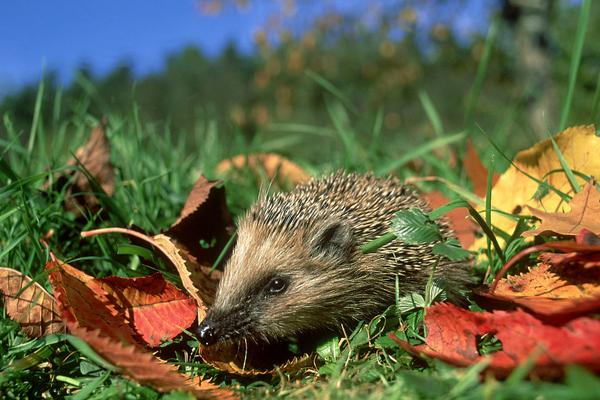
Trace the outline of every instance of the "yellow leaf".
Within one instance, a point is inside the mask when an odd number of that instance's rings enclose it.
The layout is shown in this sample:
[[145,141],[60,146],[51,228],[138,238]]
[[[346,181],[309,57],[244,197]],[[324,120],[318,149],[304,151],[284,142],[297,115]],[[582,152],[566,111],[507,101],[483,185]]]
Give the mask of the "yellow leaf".
[[[493,187],[491,203],[493,209],[516,215],[532,215],[527,207],[530,207],[548,212],[566,212],[571,209],[555,192],[551,191],[539,200],[533,198],[538,188],[539,184],[525,175],[524,172],[540,180],[546,180],[548,184],[563,192],[574,196],[573,192],[549,138],[536,144],[529,149],[519,152],[512,161],[521,171],[512,165],[499,179]],[[595,125],[586,125],[568,128],[557,135],[555,139],[567,163],[573,171],[577,171],[589,176],[600,176],[600,137],[596,136]],[[514,229],[516,222],[512,219],[496,212],[492,212],[492,225],[510,234]],[[471,249],[476,250],[486,246],[486,238],[481,238],[474,243]],[[582,186],[586,183],[583,178],[575,177]]]

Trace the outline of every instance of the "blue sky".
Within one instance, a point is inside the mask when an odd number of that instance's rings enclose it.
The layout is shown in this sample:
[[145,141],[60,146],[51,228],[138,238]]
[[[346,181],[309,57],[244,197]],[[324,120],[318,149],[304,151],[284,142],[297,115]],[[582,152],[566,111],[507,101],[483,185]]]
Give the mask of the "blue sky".
[[[252,0],[250,8],[241,12],[233,7],[226,7],[217,15],[207,15],[201,12],[197,0],[7,0],[0,3],[0,96],[25,84],[38,81],[44,70],[56,70],[61,81],[68,82],[73,71],[83,63],[90,65],[94,73],[104,74],[121,62],[128,61],[135,67],[135,72],[139,75],[158,70],[163,66],[165,55],[176,51],[189,44],[196,44],[208,55],[216,55],[228,41],[234,41],[240,50],[248,52],[252,50],[254,33],[280,8],[281,0]],[[489,8],[496,0],[470,0],[462,3],[461,9],[453,14],[453,29],[460,34],[468,35],[473,32],[485,29]],[[366,3],[362,0],[327,0],[323,2],[304,2],[311,6],[296,14],[293,26],[301,26],[329,5],[346,11],[364,8]],[[423,7],[422,24],[431,24],[434,18],[442,19],[451,13],[439,9],[432,12]]]
[[104,73],[123,60],[132,61],[138,73],[145,73],[162,67],[165,54],[176,51],[186,44],[196,43],[208,54],[215,54],[230,40],[235,40],[239,47],[247,51],[251,50],[254,32],[272,10],[269,2],[258,2],[249,10],[241,14],[232,8],[226,9],[218,16],[212,16],[201,13],[195,0],[154,0],[150,1],[134,0],[59,0],[55,1],[41,0],[0,1],[0,86],[19,86],[24,83],[38,80],[44,68],[57,70],[61,80],[69,78],[72,71],[84,62],[89,63],[95,73]]

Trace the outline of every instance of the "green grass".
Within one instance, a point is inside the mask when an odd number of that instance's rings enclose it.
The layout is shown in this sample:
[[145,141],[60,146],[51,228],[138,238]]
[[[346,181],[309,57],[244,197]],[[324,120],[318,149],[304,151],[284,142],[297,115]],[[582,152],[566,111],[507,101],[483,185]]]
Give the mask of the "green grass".
[[[12,131],[3,146],[0,174],[0,244],[0,265],[16,268],[48,287],[43,267],[50,255],[38,240],[51,231],[55,232],[47,241],[56,255],[95,276],[139,276],[153,272],[135,252],[127,252],[126,239],[114,235],[84,239],[79,238],[79,231],[102,226],[135,225],[149,232],[159,232],[174,221],[196,177],[201,172],[213,177],[217,161],[236,153],[262,150],[260,138],[248,143],[241,137],[225,137],[218,135],[218,128],[210,123],[202,124],[194,143],[187,143],[138,120],[135,108],[131,115],[122,117],[109,115],[107,132],[112,146],[112,161],[116,168],[116,191],[112,199],[102,200],[107,213],[86,214],[81,220],[62,210],[63,191],[40,191],[44,181],[52,178],[54,173],[67,169],[65,162],[76,147],[84,142],[90,128],[99,122],[84,112],[49,128],[38,118],[32,130],[36,139],[25,138],[23,133]],[[195,361],[192,368],[182,359],[171,360],[234,388],[247,398],[261,398],[266,395],[293,398],[515,398],[537,398],[550,395],[554,398],[578,398],[592,392],[583,390],[598,384],[599,380],[579,369],[569,369],[565,383],[548,383],[524,380],[521,376],[502,383],[490,377],[479,381],[480,364],[465,370],[453,368],[438,362],[426,362],[412,358],[387,337],[387,333],[402,324],[409,339],[421,336],[422,308],[416,308],[399,315],[392,313],[362,326],[335,345],[320,348],[322,363],[319,368],[299,375],[282,374],[271,379],[251,380],[236,380]],[[16,324],[3,316],[0,332],[0,390],[5,398],[50,397],[95,398],[180,398],[180,395],[163,395],[129,381],[104,366],[84,344],[69,336],[57,335],[38,340],[30,340],[20,333]],[[333,132],[328,140],[339,141],[340,153],[320,165],[309,165],[298,158],[311,171],[323,172],[338,168],[361,170],[387,166],[394,157],[383,141],[375,149],[371,143],[361,143],[354,132],[339,132],[351,126],[341,104],[332,101]],[[240,178],[225,182],[230,209],[239,214],[256,198],[259,188],[251,174],[243,174]],[[464,188],[470,184],[441,163],[429,166],[429,174],[441,176]],[[425,153],[422,145],[407,150],[398,159],[409,159]],[[524,245],[516,239],[507,246],[513,254]],[[361,167],[353,158],[360,155],[368,168]],[[502,265],[497,258],[490,266],[494,272]],[[286,148],[292,154],[295,141]],[[428,98],[429,114],[433,106]],[[485,262],[478,270],[487,269]]]
[[[326,92],[330,125],[312,126],[291,122],[277,124],[250,139],[234,129],[227,129],[211,120],[200,121],[184,138],[141,119],[135,104],[128,115],[107,114],[107,132],[112,148],[111,158],[116,171],[116,191],[111,199],[100,196],[105,213],[84,212],[84,219],[63,211],[64,190],[42,190],[44,183],[68,168],[66,161],[85,140],[91,127],[97,125],[99,116],[87,113],[89,102],[85,97],[67,119],[41,117],[42,100],[49,94],[41,84],[33,109],[33,117],[29,131],[16,131],[8,115],[1,116],[6,136],[0,139],[0,265],[18,269],[49,289],[43,266],[49,259],[49,252],[39,241],[45,237],[51,250],[60,258],[95,276],[140,276],[155,272],[125,238],[114,235],[80,239],[80,231],[105,226],[135,225],[148,232],[157,233],[174,222],[196,177],[201,173],[214,178],[217,162],[234,154],[273,151],[288,155],[316,176],[334,170],[393,172],[404,178],[415,173],[405,165],[416,158],[423,160],[418,174],[439,176],[442,183],[428,182],[418,183],[425,191],[436,187],[456,201],[449,206],[464,205],[471,186],[458,165],[450,169],[448,159],[451,148],[460,150],[466,135],[473,134],[473,111],[483,87],[497,29],[492,26],[466,107],[464,132],[446,132],[434,101],[424,90],[419,93],[423,109],[436,134],[407,149],[406,135],[382,133],[383,110],[358,113],[343,92],[316,74],[308,73]],[[406,338],[413,341],[422,336],[423,307],[434,297],[429,289],[419,307],[406,306],[406,299],[397,298],[399,313],[392,311],[363,324],[338,341],[319,346],[320,366],[297,375],[282,373],[272,378],[242,379],[227,376],[196,360],[191,363],[179,355],[169,360],[237,391],[245,398],[271,397],[330,399],[362,398],[533,399],[586,399],[600,393],[600,380],[579,367],[569,367],[563,382],[546,382],[525,379],[529,366],[525,364],[504,382],[487,375],[480,380],[481,364],[463,370],[435,361],[427,362],[413,358],[394,343],[386,334],[401,325]],[[0,395],[4,398],[92,398],[165,399],[188,398],[185,394],[163,394],[129,381],[113,371],[78,339],[68,335],[55,335],[34,341],[22,335],[15,323],[2,314],[0,325]],[[476,271],[481,280],[494,274],[502,266],[502,256],[508,259],[526,245],[520,236],[528,221],[521,220],[514,232],[498,232],[488,227],[491,212],[489,198],[484,217],[472,210],[490,237],[490,247]],[[238,178],[225,181],[229,208],[234,215],[240,215],[256,198],[260,189],[252,173],[242,173]],[[577,37],[568,89],[560,124],[567,120],[584,38],[583,27]],[[508,105],[505,119],[489,132],[484,132],[497,143],[507,138],[508,124],[520,110]],[[60,93],[53,95],[53,115],[60,115]],[[502,251],[491,251],[498,246],[496,235],[508,240]],[[586,21],[590,2],[585,0],[580,19]],[[315,163],[311,151],[328,156]],[[506,156],[501,148],[494,144],[500,162]],[[359,131],[357,127],[370,126],[370,132]],[[88,88],[88,96],[94,96],[94,88]],[[597,112],[597,101],[593,104],[593,113]],[[431,152],[442,149],[439,156]]]

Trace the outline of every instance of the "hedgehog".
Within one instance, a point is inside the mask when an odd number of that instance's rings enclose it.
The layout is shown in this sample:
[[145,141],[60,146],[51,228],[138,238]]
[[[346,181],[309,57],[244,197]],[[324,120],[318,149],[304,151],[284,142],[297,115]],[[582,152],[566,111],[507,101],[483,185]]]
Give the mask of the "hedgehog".
[[[371,253],[363,253],[360,248],[366,243],[390,231],[395,212],[415,207],[428,212],[429,205],[413,188],[392,177],[378,178],[373,175],[337,172],[328,176],[298,185],[291,191],[261,197],[238,222],[237,241],[224,269],[213,304],[197,329],[198,340],[207,347],[219,342],[249,339],[266,343],[322,332],[338,332],[345,327],[352,327],[360,321],[369,321],[394,303],[398,285],[400,294],[422,291],[434,270],[436,281],[453,290],[464,286],[468,280],[465,266],[442,258],[432,253],[433,244],[408,244],[396,239]],[[444,238],[452,237],[452,232],[445,220],[436,221]]]

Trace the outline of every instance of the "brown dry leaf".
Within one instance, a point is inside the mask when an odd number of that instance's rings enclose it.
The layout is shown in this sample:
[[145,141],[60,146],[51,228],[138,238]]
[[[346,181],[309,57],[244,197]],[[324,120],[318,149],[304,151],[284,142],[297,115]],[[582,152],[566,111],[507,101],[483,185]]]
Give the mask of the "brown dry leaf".
[[62,319],[58,313],[55,299],[38,282],[32,282],[32,279],[18,271],[8,268],[0,268],[0,294],[3,301],[6,312],[10,318],[19,323],[23,332],[29,336],[36,338],[57,333],[63,333],[65,328]]
[[177,247],[169,236],[160,234],[153,237],[150,243],[159,249],[166,257],[179,274],[183,286],[186,290],[196,301],[199,309],[198,314],[199,320],[203,319],[206,314],[208,306],[212,304],[216,291],[216,287],[221,273],[209,274],[210,269],[199,265],[185,250]]
[[[67,165],[74,166],[81,164],[95,180],[106,195],[111,196],[115,190],[113,166],[110,161],[110,146],[104,131],[107,122],[103,121],[98,127],[93,128],[87,141],[84,145],[76,150],[75,157],[68,160]],[[87,177],[80,169],[73,169],[69,171],[55,174],[52,183],[48,181],[43,186],[44,191],[50,189],[57,191],[63,190],[65,185],[69,185],[65,190],[64,206],[65,210],[72,212],[78,217],[82,215],[82,209],[97,211],[100,205],[95,193],[99,189],[94,190]]]
[[208,382],[181,374],[174,365],[170,365],[155,357],[141,346],[136,333],[132,328],[130,322],[131,317],[120,312],[111,300],[108,292],[104,290],[102,282],[60,261],[49,262],[46,268],[49,272],[49,277],[54,289],[59,309],[66,326],[70,332],[84,340],[99,354],[108,361],[117,366],[123,374],[142,384],[149,385],[162,392],[181,390],[191,392],[199,399],[232,399],[236,397],[233,393]]
[[[566,211],[568,206],[561,200],[560,196],[551,191],[540,200],[533,199],[539,185],[512,166],[502,174],[493,188],[491,203],[493,209],[498,209],[510,214],[528,214],[526,206],[551,212]],[[568,165],[574,170],[590,176],[600,176],[600,137],[596,136],[595,126],[590,125],[569,128],[558,134],[555,139]],[[571,188],[549,139],[540,142],[528,149],[520,152],[514,157],[514,163],[523,171],[541,180],[545,180],[552,186],[565,193],[573,194]],[[499,213],[492,212],[492,225],[506,232],[512,233],[516,224],[514,220],[506,217]],[[486,247],[486,237],[476,240],[471,249],[475,250]],[[582,186],[586,181],[580,177],[575,177]]]
[[[487,186],[487,177],[488,173],[487,169],[483,164],[470,139],[467,139],[466,152],[463,161],[463,167],[473,186],[475,194],[480,197],[485,197]],[[492,187],[498,180],[500,175],[494,173],[492,180]]]
[[595,182],[591,180],[586,185],[583,190],[575,195],[568,204],[570,208],[569,212],[548,213],[528,206],[530,213],[542,221],[541,225],[535,230],[525,232],[522,236],[529,236],[549,234],[570,235],[575,235],[583,229],[586,229],[596,234],[600,234],[600,194],[595,186]]
[[[233,374],[244,376],[271,375],[276,375],[282,372],[296,372],[302,368],[308,367],[314,365],[314,355],[305,354],[301,356],[297,356],[290,360],[281,360],[278,362],[273,358],[280,354],[287,354],[287,345],[265,344],[259,344],[252,341],[221,343],[208,347],[204,346],[200,346],[200,355],[206,363],[219,370]],[[273,367],[274,361],[278,367]]]
[[553,324],[562,324],[577,317],[600,312],[600,268],[585,268],[581,266],[542,264],[526,273],[516,276],[510,276],[501,280],[493,293],[478,288],[474,292],[478,303],[488,309],[508,309],[523,308],[545,322]]
[[288,182],[294,184],[302,183],[310,179],[310,175],[295,163],[277,154],[271,153],[258,153],[246,155],[241,154],[222,161],[217,166],[216,171],[220,174],[224,174],[233,169],[241,169],[247,165],[259,178],[264,171],[266,177],[269,181],[276,180],[282,183]]
[[172,226],[176,226],[199,210],[199,209],[207,200],[213,187],[217,186],[222,182],[218,181],[209,181],[204,176],[200,176],[196,181],[186,200],[177,220]]
[[[72,159],[68,161],[68,165],[77,165],[77,160],[82,164],[97,181],[108,195],[114,194],[114,174],[113,167],[110,161],[110,145],[105,133],[105,122],[100,125],[92,129],[88,141],[81,147],[77,149],[75,155],[76,159]],[[74,185],[79,188],[85,191],[92,191],[88,179],[82,172],[76,171],[74,179]]]
[[207,180],[201,175],[194,185],[185,203],[178,219],[165,233],[169,237],[174,240],[178,248],[184,248],[191,257],[195,258],[197,263],[204,266],[210,266],[217,258],[229,239],[233,231],[233,220],[227,208],[224,187],[218,187],[220,182]]

